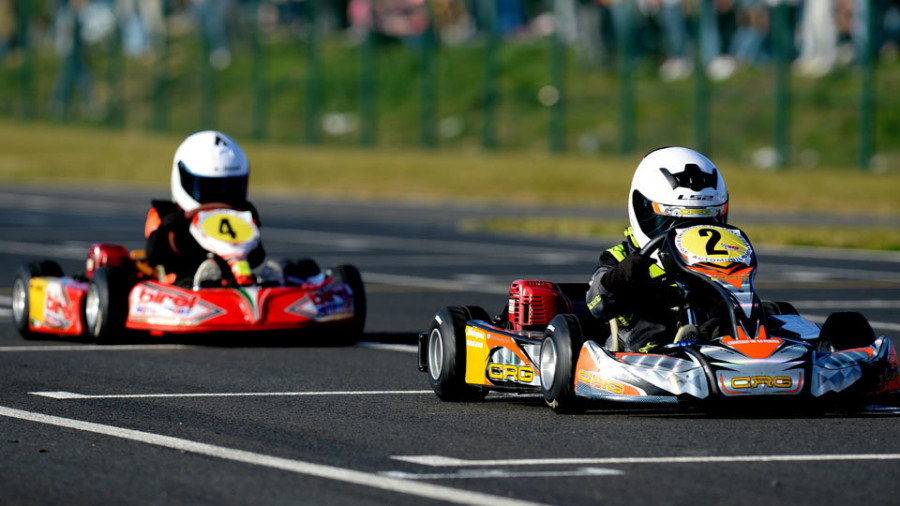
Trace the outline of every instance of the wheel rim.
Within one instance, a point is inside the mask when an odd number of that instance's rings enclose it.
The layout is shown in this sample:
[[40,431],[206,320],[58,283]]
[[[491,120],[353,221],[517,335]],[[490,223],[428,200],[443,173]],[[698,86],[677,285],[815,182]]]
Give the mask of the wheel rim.
[[100,306],[100,300],[98,291],[94,285],[91,285],[88,290],[85,303],[85,318],[87,327],[93,335],[96,335],[96,330],[98,326]]
[[549,338],[545,338],[542,344],[541,350],[540,361],[541,384],[544,391],[549,391],[552,387],[554,383],[558,357],[553,340]]
[[443,363],[443,339],[440,330],[437,328],[433,328],[429,336],[428,346],[429,364],[429,372],[432,379],[436,381],[439,379],[442,371]]
[[27,309],[26,306],[26,292],[24,280],[18,277],[14,282],[12,298],[12,311],[14,320],[18,323],[25,321],[25,317]]

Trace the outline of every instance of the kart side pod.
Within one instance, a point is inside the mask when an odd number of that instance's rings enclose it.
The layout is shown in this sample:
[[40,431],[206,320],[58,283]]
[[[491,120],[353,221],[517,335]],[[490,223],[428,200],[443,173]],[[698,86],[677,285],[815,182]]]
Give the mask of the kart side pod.
[[573,312],[571,303],[556,284],[548,281],[536,280],[520,280],[512,281],[510,288],[508,304],[508,318],[514,330],[521,330],[542,329],[558,314],[564,314]]

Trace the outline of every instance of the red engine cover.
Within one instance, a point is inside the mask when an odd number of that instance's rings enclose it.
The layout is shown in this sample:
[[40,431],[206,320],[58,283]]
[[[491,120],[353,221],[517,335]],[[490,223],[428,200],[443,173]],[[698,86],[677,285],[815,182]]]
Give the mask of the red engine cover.
[[116,267],[123,267],[134,264],[129,252],[125,247],[116,244],[100,243],[95,243],[90,246],[86,262],[86,273],[88,278],[92,277],[93,273],[96,268],[105,266]]
[[511,285],[510,290],[508,312],[509,321],[515,330],[526,330],[539,329],[547,325],[559,313],[572,313],[572,304],[555,283],[539,280],[516,280]]

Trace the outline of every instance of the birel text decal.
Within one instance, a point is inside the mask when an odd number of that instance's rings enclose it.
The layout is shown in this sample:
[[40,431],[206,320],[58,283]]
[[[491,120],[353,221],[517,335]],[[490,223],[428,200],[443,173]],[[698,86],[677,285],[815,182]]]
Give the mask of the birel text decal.
[[130,314],[131,318],[138,321],[161,320],[170,322],[177,325],[196,325],[219,315],[223,310],[196,297],[186,295],[180,292],[150,285],[138,285],[132,293]]
[[74,315],[64,288],[61,282],[57,281],[47,283],[44,302],[43,323],[45,327],[61,329],[68,328],[71,324]]

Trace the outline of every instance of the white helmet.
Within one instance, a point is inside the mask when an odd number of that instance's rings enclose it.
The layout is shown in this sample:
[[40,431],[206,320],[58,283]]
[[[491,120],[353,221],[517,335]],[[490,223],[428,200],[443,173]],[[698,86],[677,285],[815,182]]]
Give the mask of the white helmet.
[[628,205],[629,218],[637,246],[642,247],[655,237],[683,220],[706,220],[723,224],[727,221],[728,195],[723,178],[713,163],[700,153],[683,147],[665,147],[648,153],[637,167],[632,182]]
[[188,136],[177,149],[174,156],[171,179],[172,199],[185,211],[192,211],[204,203],[219,202],[235,206],[246,202],[249,173],[249,164],[246,156],[241,148],[232,138],[218,131],[201,131]]

